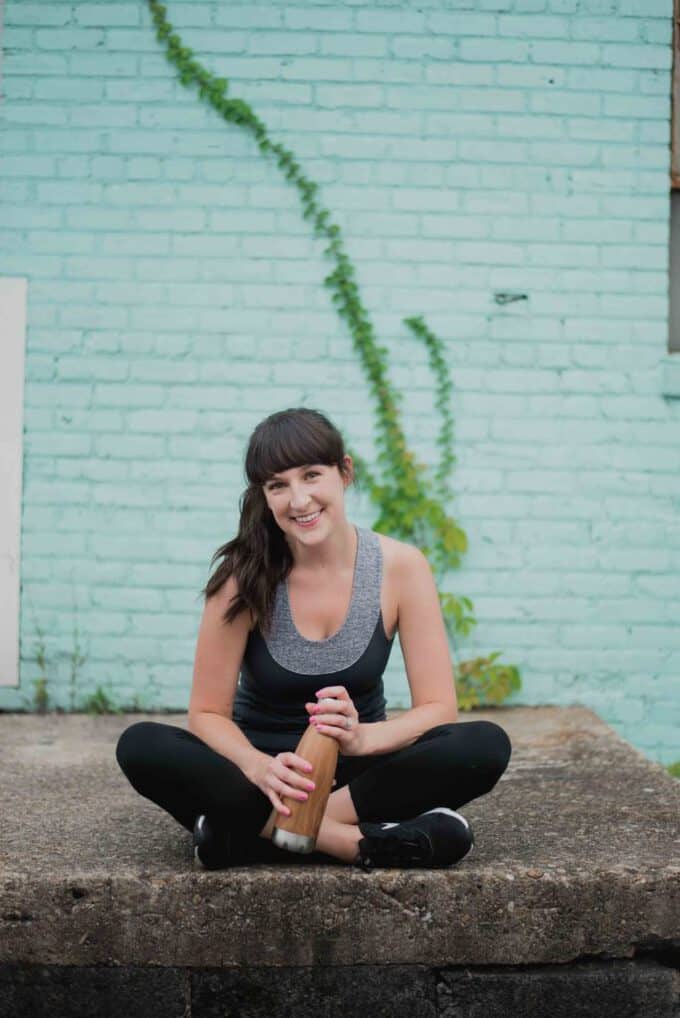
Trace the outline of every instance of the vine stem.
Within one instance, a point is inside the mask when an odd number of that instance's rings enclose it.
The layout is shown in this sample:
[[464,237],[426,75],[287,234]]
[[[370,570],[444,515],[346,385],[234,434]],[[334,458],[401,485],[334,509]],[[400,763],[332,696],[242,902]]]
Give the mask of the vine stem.
[[[314,233],[329,242],[323,253],[335,265],[324,281],[339,315],[346,323],[377,408],[377,461],[383,472],[379,483],[363,459],[353,452],[358,478],[368,483],[370,495],[381,511],[373,529],[414,541],[430,559],[437,580],[460,564],[460,557],[467,549],[467,538],[463,530],[445,511],[452,498],[447,482],[455,459],[452,452],[453,424],[449,403],[451,386],[443,342],[425,325],[422,315],[404,319],[404,324],[426,347],[430,368],[437,381],[436,406],[443,419],[439,434],[440,460],[432,482],[425,475],[428,469],[408,450],[399,407],[402,397],[390,383],[387,367],[387,349],[377,343],[373,324],[359,294],[353,266],[344,248],[340,227],[332,221],[330,212],[319,204],[317,184],[307,179],[293,153],[281,143],[271,141],[266,126],[244,99],[228,97],[229,80],[214,75],[204,68],[168,22],[165,7],[157,0],[148,0],[156,35],[184,87],[197,87],[200,98],[207,102],[226,120],[250,132],[263,155],[273,156],[286,178],[297,188],[303,209],[303,218],[312,222]],[[439,593],[443,617],[452,639],[457,631],[466,635],[476,623],[471,600]],[[481,680],[497,681],[492,658],[460,663],[461,675],[470,664],[470,673]],[[511,665],[504,668],[514,673],[509,682],[519,681],[519,673]]]

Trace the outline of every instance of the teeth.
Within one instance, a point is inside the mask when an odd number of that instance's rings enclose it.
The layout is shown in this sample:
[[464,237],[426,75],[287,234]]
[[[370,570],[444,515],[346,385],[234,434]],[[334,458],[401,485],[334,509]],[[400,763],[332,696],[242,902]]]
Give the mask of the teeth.
[[309,522],[320,514],[320,510],[308,516],[303,516],[295,518],[297,522]]

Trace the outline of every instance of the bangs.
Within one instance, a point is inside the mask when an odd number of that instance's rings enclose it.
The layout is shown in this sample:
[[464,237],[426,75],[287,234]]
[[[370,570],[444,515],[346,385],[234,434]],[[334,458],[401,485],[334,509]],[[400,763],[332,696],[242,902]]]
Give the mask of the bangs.
[[317,463],[327,465],[340,464],[344,455],[342,439],[333,430],[328,428],[314,411],[304,413],[284,411],[264,420],[254,432],[246,458],[245,470],[248,481],[254,484],[263,484],[276,474],[298,466]]

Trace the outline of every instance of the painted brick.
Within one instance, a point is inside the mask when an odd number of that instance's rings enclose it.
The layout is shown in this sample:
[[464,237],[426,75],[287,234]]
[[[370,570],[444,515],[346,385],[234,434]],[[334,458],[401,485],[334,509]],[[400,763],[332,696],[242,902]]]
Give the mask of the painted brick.
[[115,80],[103,82],[106,97],[114,101],[132,101],[136,103],[145,103],[170,100],[175,97],[179,98],[178,84],[173,80],[146,80],[142,78],[136,78],[131,80]]
[[67,6],[49,5],[42,3],[32,3],[15,3],[8,6],[5,12],[5,22],[6,26],[17,25],[65,25],[71,20],[72,10]]
[[3,79],[10,75],[29,75],[33,77],[41,75],[60,75],[67,73],[67,57],[50,53],[32,53],[30,62],[25,61],[22,54],[10,52],[5,54],[3,62]]
[[100,203],[102,196],[102,188],[101,184],[64,181],[50,181],[37,184],[38,201],[48,204],[67,204]]
[[395,56],[400,58],[424,60],[430,59],[437,60],[445,60],[453,58],[456,50],[455,41],[439,37],[426,37],[397,35],[392,38],[391,49]]
[[142,52],[153,53],[157,52],[157,41],[153,32],[128,29],[111,28],[107,26],[106,37],[107,51]]
[[[680,549],[673,524],[680,492],[677,406],[660,392],[659,367],[667,346],[668,141],[671,12],[669,0],[521,0],[469,10],[329,4],[237,6],[194,0],[170,5],[169,14],[181,35],[289,147],[341,226],[376,333],[389,350],[390,377],[400,390],[409,444],[422,462],[436,462],[434,392],[426,351],[399,319],[418,312],[443,337],[454,385],[456,516],[468,532],[471,550],[445,587],[474,596],[479,624],[463,650],[499,649],[522,668],[524,687],[514,702],[588,702],[655,759],[671,758],[678,719],[671,690],[680,661],[676,622]],[[238,510],[225,494],[243,489],[242,457],[248,432],[268,411],[303,403],[344,409],[339,421],[357,448],[375,452],[369,392],[350,339],[321,283],[330,265],[274,159],[261,159],[251,137],[219,119],[179,84],[159,49],[145,5],[84,0],[62,5],[6,0],[5,103],[2,166],[2,271],[29,276],[21,631],[29,631],[27,597],[52,634],[51,647],[67,656],[72,646],[72,592],[78,587],[78,619],[90,635],[92,670],[84,676],[84,695],[105,672],[122,698],[154,679],[156,706],[186,705],[201,590],[214,549],[232,533]],[[395,653],[385,676],[391,703],[409,704],[403,662]],[[92,582],[90,560],[103,525],[110,544]],[[527,300],[503,306],[493,298],[504,291],[526,294]],[[68,675],[54,668],[57,693],[66,703]],[[20,692],[2,689],[0,707],[19,703]],[[33,675],[25,654],[21,682]]]
[[84,179],[90,176],[90,161],[84,156],[70,156],[57,160],[57,173],[60,178],[77,178]]
[[5,29],[3,43],[12,54],[32,49],[36,33],[31,28],[23,28],[8,24]]
[[[498,39],[494,40],[494,59],[498,62],[519,62],[524,63],[529,60],[529,42],[521,40]],[[489,60],[488,39],[480,38],[463,38],[459,45],[459,57],[465,61]],[[532,51],[534,46],[539,44],[532,44]]]
[[627,103],[624,96],[611,94],[604,96],[604,106],[603,111],[606,116],[618,117],[643,118],[647,120],[659,119],[668,120],[670,113],[670,88],[669,95],[662,97],[629,96]]
[[105,51],[94,54],[85,52],[71,54],[68,59],[69,70],[71,75],[80,76],[93,76],[98,79],[112,77],[131,77],[137,74],[138,68],[138,57],[133,54],[109,52]]
[[199,4],[190,2],[188,3],[173,3],[173,25],[178,28],[183,27],[190,27],[197,26],[202,27],[210,25],[214,21],[219,22],[219,9],[216,11],[208,5]]
[[457,12],[434,11],[425,15],[425,30],[433,33],[449,35],[454,38],[467,35],[493,35],[497,27],[497,18],[492,14],[483,14],[475,13],[471,10],[462,17]]
[[134,634],[143,634],[148,632],[151,637],[180,638],[184,646],[196,636],[196,623],[194,618],[185,614],[159,613],[145,612],[143,616],[133,615],[130,619],[129,633]]
[[0,210],[0,224],[9,230],[17,230],[23,227],[37,227],[36,232],[41,228],[55,229],[59,227],[63,219],[62,210],[56,209],[40,208],[36,209],[32,206],[24,206],[14,205]]
[[119,106],[107,105],[103,110],[100,104],[95,106],[89,105],[82,105],[72,110],[70,116],[70,122],[77,127],[87,126],[97,128],[110,128],[133,127],[138,121],[138,114],[135,109],[125,106]]
[[[283,54],[287,55],[294,54],[314,54],[318,52],[318,41],[316,35],[309,33],[304,34],[299,31],[295,34],[288,32],[272,32],[260,31],[251,35],[243,48],[254,55]],[[234,35],[230,32],[230,38]]]
[[87,29],[70,27],[65,29],[48,28],[36,30],[32,38],[35,46],[38,50],[51,50],[67,52],[73,50],[90,50],[103,45],[105,35],[101,29]]
[[72,152],[85,153],[91,153],[92,147],[92,132],[88,130],[80,130],[70,127],[67,131],[59,130],[53,131],[49,129],[41,130],[40,135],[41,150],[48,152],[55,152],[61,155]]
[[320,38],[319,53],[335,56],[368,57],[385,57],[388,52],[388,42],[386,38],[379,36],[359,36],[355,34],[341,34],[334,36],[322,35]]
[[138,25],[140,20],[139,10],[135,6],[128,3],[110,3],[103,4],[80,4],[73,10],[76,24],[84,26],[100,26],[105,28],[115,25]]
[[[153,259],[145,260],[139,257],[135,266],[136,277],[140,280],[145,281],[166,280],[171,281],[181,281],[196,280],[199,276],[201,271],[200,266],[197,262],[186,259],[181,260],[175,259],[171,262],[161,259]],[[150,243],[144,245],[144,250],[139,250],[141,254],[153,254],[154,245],[157,235],[152,235],[144,239]],[[111,243],[115,248],[115,239],[111,237]],[[169,248],[169,241],[165,237],[165,243]],[[223,270],[220,270],[220,275],[223,275]],[[159,250],[159,254],[165,252]]]
[[602,61],[608,65],[615,66],[647,68],[653,68],[666,71],[671,67],[672,59],[671,47],[659,45],[631,46],[610,44],[602,46]]
[[68,122],[68,116],[66,111],[46,104],[24,103],[19,107],[10,109],[5,112],[4,120],[8,124],[17,123],[21,125],[36,125],[63,126]]
[[56,160],[52,157],[39,156],[34,155],[29,157],[18,156],[2,157],[2,173],[10,178],[14,176],[22,178],[26,176],[46,178],[52,178],[56,172]]
[[669,79],[667,74],[656,71],[641,71],[636,74],[639,84],[639,90],[641,94],[655,94],[665,96],[667,92]]

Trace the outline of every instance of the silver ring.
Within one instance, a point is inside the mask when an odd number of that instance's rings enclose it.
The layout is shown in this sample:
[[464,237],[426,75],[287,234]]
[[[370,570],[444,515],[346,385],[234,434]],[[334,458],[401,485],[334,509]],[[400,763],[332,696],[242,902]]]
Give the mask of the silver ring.
[[353,724],[353,719],[348,716],[347,715],[345,723],[345,727],[348,729],[352,728]]

